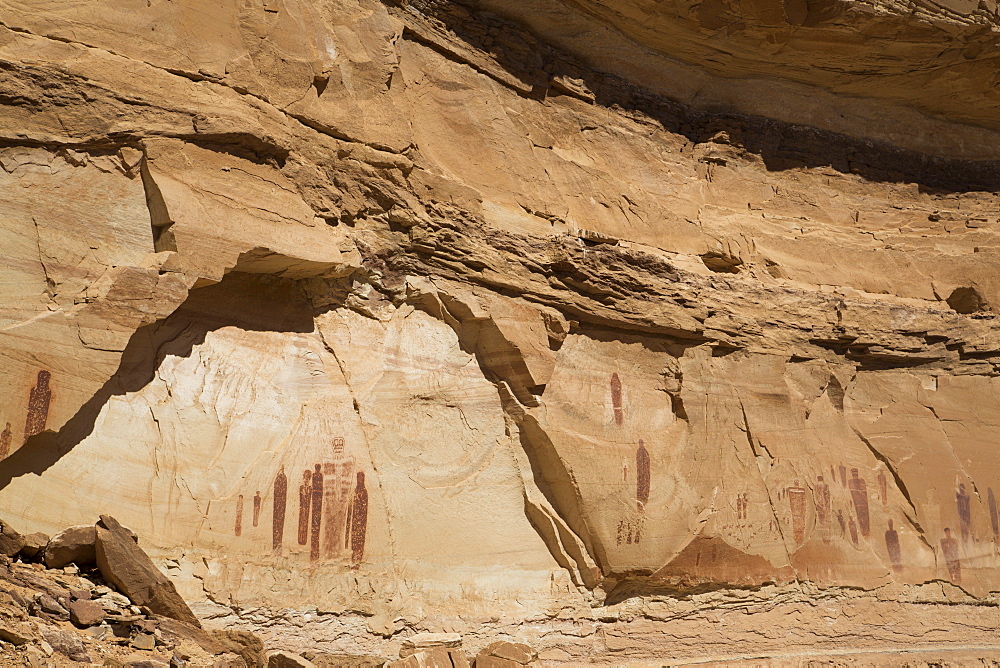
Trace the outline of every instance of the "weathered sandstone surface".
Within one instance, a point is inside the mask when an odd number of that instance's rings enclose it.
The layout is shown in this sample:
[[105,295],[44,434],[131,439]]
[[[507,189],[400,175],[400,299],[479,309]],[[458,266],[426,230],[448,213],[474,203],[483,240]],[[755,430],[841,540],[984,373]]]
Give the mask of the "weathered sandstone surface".
[[524,640],[549,661],[879,652],[899,647],[993,653],[1000,616],[1000,270],[1000,24],[993,0],[835,1],[377,0],[0,0],[0,516],[26,531],[53,534],[110,513],[144,537],[144,546],[207,625],[253,628],[275,647],[391,657],[414,631],[460,632],[473,655],[496,640]]

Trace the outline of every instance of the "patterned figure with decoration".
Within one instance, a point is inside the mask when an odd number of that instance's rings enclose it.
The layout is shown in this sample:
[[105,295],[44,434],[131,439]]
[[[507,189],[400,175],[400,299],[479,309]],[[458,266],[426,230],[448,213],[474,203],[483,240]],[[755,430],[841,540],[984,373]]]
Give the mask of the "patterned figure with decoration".
[[282,465],[275,479],[273,487],[274,491],[272,515],[272,553],[278,555],[282,552],[285,519],[287,500],[287,487],[288,483],[284,468]]
[[867,537],[870,535],[869,500],[868,499],[867,484],[865,480],[859,477],[859,471],[855,468],[851,468],[851,478],[848,482],[848,485],[854,505],[858,521],[858,525],[862,536]]
[[50,387],[51,373],[46,370],[39,370],[37,377],[37,384],[30,390],[26,420],[24,439],[25,443],[30,437],[40,433],[45,430],[52,394]]
[[10,453],[12,441],[11,423],[7,421],[5,429],[0,434],[0,460],[6,458]]
[[368,495],[365,485],[365,473],[358,470],[354,494],[348,516],[349,539],[351,554],[352,569],[358,569],[364,557],[368,516]]
[[342,538],[345,532],[345,526],[355,480],[356,463],[353,457],[344,454],[344,440],[341,436],[333,439],[332,448],[334,457],[332,462],[323,464],[327,482],[324,494],[324,511],[326,524],[324,530],[324,558],[331,559],[341,557],[344,549]]

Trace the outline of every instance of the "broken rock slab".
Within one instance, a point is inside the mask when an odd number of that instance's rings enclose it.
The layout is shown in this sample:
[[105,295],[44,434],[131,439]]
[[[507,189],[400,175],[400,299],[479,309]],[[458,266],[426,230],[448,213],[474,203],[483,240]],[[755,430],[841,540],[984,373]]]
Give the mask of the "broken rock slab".
[[200,627],[200,623],[177,591],[173,583],[159,571],[145,552],[137,545],[130,532],[111,516],[102,514],[96,528],[96,561],[103,577],[138,606],[146,606],[152,612]]
[[282,650],[268,652],[266,664],[267,668],[314,668],[315,664],[308,660],[294,653]]
[[96,531],[94,525],[83,525],[70,527],[53,536],[45,547],[43,558],[47,568],[62,568],[68,564],[87,565],[94,564],[96,559],[95,552]]
[[478,653],[475,663],[476,668],[517,668],[521,666],[532,664],[538,657],[538,653],[528,645],[521,643],[515,643],[500,641],[489,645]]
[[37,532],[23,536],[24,544],[20,552],[23,557],[30,560],[36,559],[42,554],[50,539],[47,534],[40,532]]
[[460,634],[454,633],[419,633],[403,640],[399,653],[400,658],[405,658],[419,652],[427,650],[440,648],[447,649],[453,649],[461,647],[462,643],[462,638]]
[[102,606],[99,602],[91,600],[76,600],[69,603],[69,609],[70,619],[77,627],[88,627],[97,625],[104,621],[106,614]]
[[389,668],[469,668],[470,665],[466,656],[459,650],[436,647],[415,653],[388,664]]
[[24,538],[5,521],[0,520],[0,553],[10,557],[16,556],[24,547],[25,543]]

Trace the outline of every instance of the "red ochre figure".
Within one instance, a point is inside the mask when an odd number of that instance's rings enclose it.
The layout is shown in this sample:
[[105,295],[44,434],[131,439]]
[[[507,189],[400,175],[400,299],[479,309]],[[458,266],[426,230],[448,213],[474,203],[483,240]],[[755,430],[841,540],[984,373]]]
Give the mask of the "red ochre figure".
[[805,536],[806,502],[807,489],[799,486],[799,480],[796,479],[793,486],[784,490],[788,500],[792,518],[793,533],[796,543],[800,545],[804,542]]
[[844,536],[846,529],[846,525],[842,510],[838,509],[837,512],[837,519],[840,526],[840,535]]
[[831,500],[831,493],[829,487],[824,480],[824,476],[819,475],[815,486],[816,506],[817,518],[820,524],[826,525],[830,522]]
[[312,493],[311,526],[310,560],[315,561],[319,559],[320,555],[320,535],[322,519],[322,515],[324,479],[321,464],[315,464],[311,485]]
[[956,493],[956,502],[957,510],[960,521],[960,529],[963,542],[968,542],[971,528],[971,516],[970,497],[966,492],[965,484],[960,484]]
[[350,540],[352,568],[357,569],[364,556],[366,538],[368,511],[368,495],[365,485],[365,474],[359,470],[357,478],[352,505],[350,524]]
[[637,507],[639,511],[642,511],[649,498],[650,486],[650,466],[649,455],[644,446],[643,440],[639,438],[636,456],[636,487]]
[[239,494],[236,505],[235,528],[235,536],[241,536],[242,530],[242,520],[244,505],[244,496]]
[[840,479],[842,486],[847,486],[847,468],[843,465],[839,465],[838,470],[839,468]]
[[12,438],[11,425],[8,421],[4,430],[0,435],[0,460],[7,457],[10,453]]
[[300,504],[298,522],[298,530],[297,541],[299,545],[306,545],[309,541],[309,527],[312,490],[311,482],[312,474],[311,470],[307,469],[303,471],[303,480],[299,488]]
[[887,480],[884,472],[880,470],[877,477],[877,482],[880,494],[880,498],[883,508],[887,506],[888,498]]
[[950,528],[944,528],[945,537],[940,540],[940,544],[949,574],[951,580],[956,584],[961,584],[961,563],[959,553],[958,541],[952,537]]
[[851,538],[853,544],[856,548],[858,545],[858,535],[857,526],[855,522],[853,517],[848,519],[848,525]]
[[887,523],[889,527],[885,533],[885,541],[890,560],[893,570],[898,571],[902,570],[902,564],[901,551],[898,534],[893,527],[893,520],[889,519]]
[[253,501],[253,526],[257,527],[259,523],[259,519],[261,508],[262,501],[259,489],[255,494]]
[[272,515],[272,549],[275,554],[280,554],[282,548],[286,508],[287,498],[287,477],[282,466],[279,471],[274,482],[273,510]]
[[858,524],[862,535],[866,537],[870,536],[869,506],[868,502],[867,485],[864,479],[858,478],[858,469],[852,467],[851,472],[852,477],[848,482],[848,486],[853,500],[858,520]]
[[611,377],[610,384],[615,423],[620,427],[623,423],[623,415],[624,415],[622,399],[622,386],[618,375],[615,371]]
[[37,385],[30,390],[24,437],[25,442],[31,437],[44,431],[46,425],[51,399],[51,390],[49,385],[51,377],[50,371],[40,370],[37,376]]
[[998,516],[998,512],[996,500],[992,488],[988,488],[988,504],[992,529],[995,539],[1000,533],[1000,516]]

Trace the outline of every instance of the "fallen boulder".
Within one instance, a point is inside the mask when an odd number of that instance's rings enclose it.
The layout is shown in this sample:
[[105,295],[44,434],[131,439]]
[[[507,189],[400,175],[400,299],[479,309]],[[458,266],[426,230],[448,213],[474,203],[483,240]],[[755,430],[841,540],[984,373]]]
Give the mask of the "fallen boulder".
[[524,643],[513,643],[500,640],[489,645],[478,653],[475,663],[476,668],[516,668],[531,664],[537,659],[538,655],[534,649]]
[[24,536],[24,544],[19,553],[25,558],[30,560],[35,559],[42,553],[50,540],[48,535],[40,532],[36,532]]
[[48,568],[62,568],[68,564],[73,563],[79,566],[95,564],[95,547],[96,533],[94,525],[85,525],[67,528],[50,539],[44,549],[43,560]]
[[0,553],[9,557],[14,557],[22,550],[25,544],[24,538],[5,521],[0,520]]
[[427,650],[440,648],[447,649],[455,649],[461,647],[462,643],[462,638],[460,634],[454,633],[418,633],[403,640],[399,653],[400,658],[405,658],[419,652]]
[[153,613],[182,621],[197,627],[202,626],[178,592],[172,582],[158,570],[146,553],[138,546],[130,532],[111,516],[101,515],[96,528],[96,540],[95,547],[97,565],[103,577],[131,600],[134,605],[146,607]]
[[272,651],[267,654],[267,668],[314,668],[315,664],[296,654],[286,651],[280,650]]

